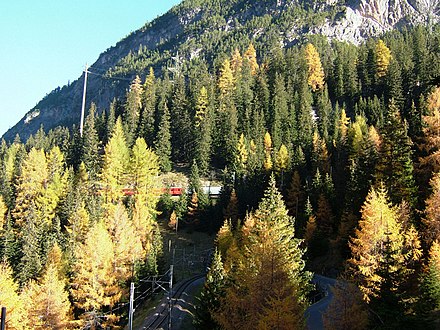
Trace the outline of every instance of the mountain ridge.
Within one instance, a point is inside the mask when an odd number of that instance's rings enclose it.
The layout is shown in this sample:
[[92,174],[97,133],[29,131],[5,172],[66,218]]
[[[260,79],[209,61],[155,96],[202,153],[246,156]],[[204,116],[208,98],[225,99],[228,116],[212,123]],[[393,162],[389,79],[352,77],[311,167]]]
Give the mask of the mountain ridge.
[[[440,16],[440,0],[405,0],[401,1],[383,0],[355,0],[349,1],[327,0],[318,1],[304,0],[268,0],[257,4],[248,0],[218,1],[185,0],[163,15],[148,23],[99,55],[98,59],[90,68],[87,92],[87,108],[92,101],[101,109],[108,109],[110,102],[115,98],[123,98],[128,87],[129,81],[137,74],[144,76],[150,66],[157,72],[166,67],[172,57],[177,54],[187,61],[201,57],[212,65],[219,53],[230,51],[230,44],[247,43],[251,40],[257,42],[257,50],[261,53],[269,52],[271,47],[277,46],[288,47],[305,39],[312,34],[319,34],[329,38],[358,44],[369,37],[374,37],[392,29],[421,24],[438,24]],[[2,136],[7,140],[12,140],[17,134],[26,139],[43,125],[46,130],[62,125],[68,127],[79,124],[83,85],[83,75],[69,85],[54,90],[47,95],[14,126]]]

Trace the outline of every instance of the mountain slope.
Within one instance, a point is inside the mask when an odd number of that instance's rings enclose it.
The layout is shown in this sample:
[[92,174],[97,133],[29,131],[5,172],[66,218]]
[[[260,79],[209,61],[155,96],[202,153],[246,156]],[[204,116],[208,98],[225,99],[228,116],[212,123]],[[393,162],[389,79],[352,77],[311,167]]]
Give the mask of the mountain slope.
[[[130,80],[137,74],[144,76],[147,69],[152,65],[157,75],[162,68],[170,64],[171,57],[177,54],[185,61],[200,57],[206,59],[210,64],[215,66],[216,58],[225,53],[230,53],[233,48],[247,45],[251,39],[255,44],[260,56],[267,54],[275,47],[281,45],[285,47],[295,44],[306,38],[308,34],[321,34],[330,38],[357,43],[368,37],[379,35],[388,30],[419,24],[437,24],[440,16],[440,0],[349,0],[345,1],[337,0],[269,0],[257,2],[249,0],[236,0],[232,1],[218,0],[187,0],[173,8],[167,13],[144,26],[101,54],[96,62],[91,66],[87,91],[87,101],[96,103],[99,109],[106,109],[113,98],[120,98],[124,96]],[[38,130],[42,124],[46,130],[60,125],[71,126],[79,123],[83,85],[83,76],[69,85],[56,89],[44,98],[4,135],[5,140],[11,140],[18,134],[25,139]]]

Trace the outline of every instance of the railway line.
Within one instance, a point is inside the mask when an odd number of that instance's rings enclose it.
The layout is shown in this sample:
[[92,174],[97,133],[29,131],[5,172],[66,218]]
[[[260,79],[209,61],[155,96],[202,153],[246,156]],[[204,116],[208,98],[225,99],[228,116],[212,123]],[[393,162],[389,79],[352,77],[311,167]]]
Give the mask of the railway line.
[[177,302],[181,299],[183,294],[189,286],[190,286],[195,282],[201,279],[206,276],[203,274],[199,274],[183,281],[177,284],[172,289],[172,294],[171,301],[167,300],[162,302],[156,309],[155,314],[147,318],[141,329],[144,330],[168,329],[170,324],[171,324],[169,311],[171,310],[171,322],[172,320],[173,310]]

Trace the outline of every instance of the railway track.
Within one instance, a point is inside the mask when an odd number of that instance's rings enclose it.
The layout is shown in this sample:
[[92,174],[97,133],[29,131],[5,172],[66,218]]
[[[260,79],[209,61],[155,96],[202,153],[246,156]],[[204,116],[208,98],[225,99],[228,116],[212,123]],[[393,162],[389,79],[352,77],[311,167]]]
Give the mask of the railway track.
[[[149,319],[147,325],[142,326],[142,330],[168,329],[169,315],[169,302],[161,304],[156,310],[155,314]],[[171,309],[172,313],[176,302],[180,299],[187,288],[194,282],[204,277],[205,277],[204,273],[187,279],[179,283],[173,287],[173,292],[171,299]]]

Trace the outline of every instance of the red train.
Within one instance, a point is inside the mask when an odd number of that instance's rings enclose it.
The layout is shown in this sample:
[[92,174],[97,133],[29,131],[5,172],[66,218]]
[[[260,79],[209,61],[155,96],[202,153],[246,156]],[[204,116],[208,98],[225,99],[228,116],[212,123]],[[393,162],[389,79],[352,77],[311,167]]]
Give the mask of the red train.
[[[158,194],[163,194],[168,192],[171,196],[180,196],[186,189],[182,187],[172,187],[168,188],[155,188],[154,191]],[[220,194],[221,188],[220,186],[203,186],[202,188],[205,193],[212,197],[216,197]],[[133,188],[125,188],[122,190],[125,196],[131,196],[135,194],[135,192]]]

